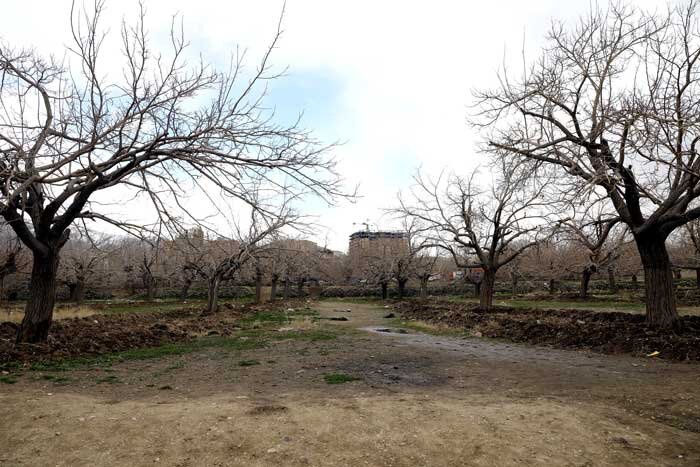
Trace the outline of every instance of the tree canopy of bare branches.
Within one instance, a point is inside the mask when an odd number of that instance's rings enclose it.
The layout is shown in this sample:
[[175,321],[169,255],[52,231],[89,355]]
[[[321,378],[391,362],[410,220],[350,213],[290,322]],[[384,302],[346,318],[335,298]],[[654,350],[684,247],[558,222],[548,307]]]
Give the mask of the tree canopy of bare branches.
[[510,164],[501,158],[494,170],[497,175],[488,189],[480,187],[478,181],[480,173],[477,169],[468,178],[441,175],[437,180],[428,179],[419,174],[415,176],[415,183],[408,194],[399,197],[399,208],[395,211],[416,224],[415,235],[425,238],[425,246],[435,246],[451,254],[459,268],[476,267],[483,268],[483,277],[479,303],[486,309],[492,306],[496,272],[549,234],[544,222],[546,215],[546,202],[543,196],[546,185],[542,180],[533,181],[530,176],[532,168],[527,164]]
[[700,157],[697,146],[700,141],[700,25],[698,21],[698,1],[691,0],[660,14],[645,13],[634,7],[614,3],[606,9],[594,5],[589,14],[570,24],[554,21],[547,37],[548,42],[537,61],[525,64],[526,72],[518,78],[506,71],[500,75],[500,88],[476,92],[479,114],[476,123],[490,129],[489,144],[492,149],[558,168],[560,174],[578,183],[578,193],[594,192],[608,199],[617,217],[628,226],[639,250],[644,267],[647,297],[647,321],[649,325],[669,329],[678,324],[670,260],[664,242],[675,229],[700,216]]
[[[151,204],[159,222],[198,221],[197,214],[187,209],[182,201],[193,188],[201,191],[208,200],[237,200],[252,204],[249,194],[251,187],[263,185],[273,192],[311,193],[329,200],[342,193],[329,149],[296,123],[286,126],[277,124],[264,106],[265,82],[278,77],[267,62],[280,37],[280,30],[250,76],[245,75],[240,55],[233,58],[230,67],[220,71],[202,60],[192,64],[187,62],[188,44],[180,28],[172,26],[169,52],[151,49],[143,10],[133,23],[123,22],[120,32],[122,57],[109,57],[101,51],[104,41],[111,35],[100,26],[105,4],[98,0],[90,12],[71,11],[72,44],[67,49],[67,61],[60,62],[30,49],[15,48],[3,43],[0,48],[0,213],[33,255],[31,294],[17,341],[45,341],[51,322],[60,250],[69,238],[71,224],[89,221],[105,221],[133,234],[144,226],[113,217],[95,197],[108,189],[118,197],[143,199]],[[122,66],[117,72],[104,68],[106,64]]]

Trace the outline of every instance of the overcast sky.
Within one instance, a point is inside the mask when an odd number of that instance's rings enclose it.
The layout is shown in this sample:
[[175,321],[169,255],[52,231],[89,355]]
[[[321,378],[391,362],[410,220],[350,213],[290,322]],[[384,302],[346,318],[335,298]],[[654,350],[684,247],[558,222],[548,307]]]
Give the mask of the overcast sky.
[[[552,17],[571,21],[589,8],[589,1],[522,0],[460,1],[406,1],[288,0],[283,23],[284,35],[271,61],[280,70],[288,67],[287,76],[272,85],[269,104],[275,106],[281,119],[304,112],[304,125],[326,142],[341,141],[346,143],[335,152],[349,187],[359,183],[360,199],[327,209],[315,201],[304,208],[330,228],[319,240],[334,249],[346,250],[348,234],[363,227],[355,224],[369,220],[373,228],[392,228],[391,220],[381,210],[394,205],[397,192],[411,184],[411,174],[419,167],[434,174],[445,168],[462,174],[481,162],[476,150],[479,134],[467,125],[471,89],[494,85],[497,70],[505,63],[518,68],[524,43],[527,57],[536,57]],[[273,36],[283,5],[281,1],[144,0],[148,14],[147,26],[157,41],[166,37],[172,14],[180,14],[193,49],[215,64],[224,62],[236,46],[247,49],[250,66],[254,64]],[[69,0],[1,0],[0,37],[8,43],[61,54],[61,47],[69,42]],[[132,0],[108,1],[105,22],[116,33],[122,17],[132,15],[138,3]],[[631,2],[644,8],[664,8],[665,2],[648,0]]]

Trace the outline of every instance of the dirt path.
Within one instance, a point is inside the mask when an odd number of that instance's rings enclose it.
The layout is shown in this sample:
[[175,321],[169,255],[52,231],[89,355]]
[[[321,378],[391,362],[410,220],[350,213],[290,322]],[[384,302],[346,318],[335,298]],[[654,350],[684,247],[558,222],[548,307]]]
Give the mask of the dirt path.
[[[264,348],[243,350],[218,348],[148,360],[126,362],[107,368],[74,370],[67,372],[28,372],[12,385],[0,384],[0,465],[23,466],[165,465],[169,466],[358,465],[384,466],[525,465],[597,466],[602,465],[656,466],[663,465],[700,466],[700,366],[515,345],[484,339],[416,333],[377,332],[378,328],[398,329],[394,321],[381,317],[389,311],[372,305],[322,302],[312,305],[325,317],[346,317],[349,321],[305,320],[289,327],[336,334],[337,338],[293,338],[276,340]],[[326,384],[325,375],[343,375],[359,379],[343,384]]]

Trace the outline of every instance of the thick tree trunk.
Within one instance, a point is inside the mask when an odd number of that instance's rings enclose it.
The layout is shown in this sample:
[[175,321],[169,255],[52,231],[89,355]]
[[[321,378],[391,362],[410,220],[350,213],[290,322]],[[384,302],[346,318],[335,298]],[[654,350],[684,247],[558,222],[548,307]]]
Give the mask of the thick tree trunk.
[[488,271],[484,271],[483,278],[481,284],[481,288],[479,298],[479,304],[481,309],[487,310],[492,308],[493,303],[493,299],[495,284],[495,273]]
[[55,299],[57,273],[59,262],[59,256],[58,251],[51,251],[45,256],[34,253],[31,277],[29,287],[30,295],[25,308],[25,314],[17,334],[16,343],[26,342],[33,343],[46,341],[51,324]]
[[[696,271],[696,288],[699,289],[700,289],[700,268],[698,268],[694,271]],[[1,300],[1,296],[0,298]]]
[[397,282],[398,286],[398,290],[399,298],[402,299],[404,298],[406,285],[408,279],[399,279]]
[[284,282],[283,293],[283,297],[285,301],[289,299],[289,294],[290,282],[288,278],[285,278]]
[[585,267],[582,272],[581,278],[580,291],[580,298],[587,298],[590,281],[593,272],[590,267]]
[[208,280],[208,294],[207,313],[213,313],[217,311],[218,307],[219,287],[220,287],[221,279],[219,276],[215,276]]
[[554,279],[550,279],[549,282],[549,287],[548,285],[550,295],[554,295],[556,292],[556,280]]
[[519,277],[517,273],[513,272],[511,274],[511,284],[512,292],[511,292],[513,297],[517,296],[518,292],[518,287]]
[[646,292],[646,321],[649,326],[667,330],[677,329],[680,323],[676,307],[675,293],[671,263],[666,247],[664,238],[657,235],[650,234],[643,237],[635,238],[644,269]]
[[480,282],[474,282],[474,297],[480,297],[481,293],[481,287],[482,283]]
[[271,280],[270,301],[273,302],[277,299],[276,298],[277,292],[278,276],[274,275],[273,274]]
[[384,282],[380,284],[381,286],[381,292],[382,300],[386,300],[388,297],[388,283]]

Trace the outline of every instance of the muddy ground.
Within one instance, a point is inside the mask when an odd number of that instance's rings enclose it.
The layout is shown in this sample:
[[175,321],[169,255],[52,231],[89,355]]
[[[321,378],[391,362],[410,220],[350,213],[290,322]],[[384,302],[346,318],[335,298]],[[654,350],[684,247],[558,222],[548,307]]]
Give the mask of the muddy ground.
[[700,465],[700,365],[645,358],[539,347],[457,334],[439,335],[444,330],[425,328],[425,333],[384,317],[390,310],[377,305],[322,302],[309,305],[324,318],[347,318],[337,322],[303,313],[288,323],[268,319],[244,323],[232,319],[230,340],[213,340],[211,345],[174,352],[60,368],[48,366],[11,372],[16,384],[0,384],[0,465],[17,466],[171,465],[176,466],[296,466],[333,465],[410,466],[499,465],[623,466]]

